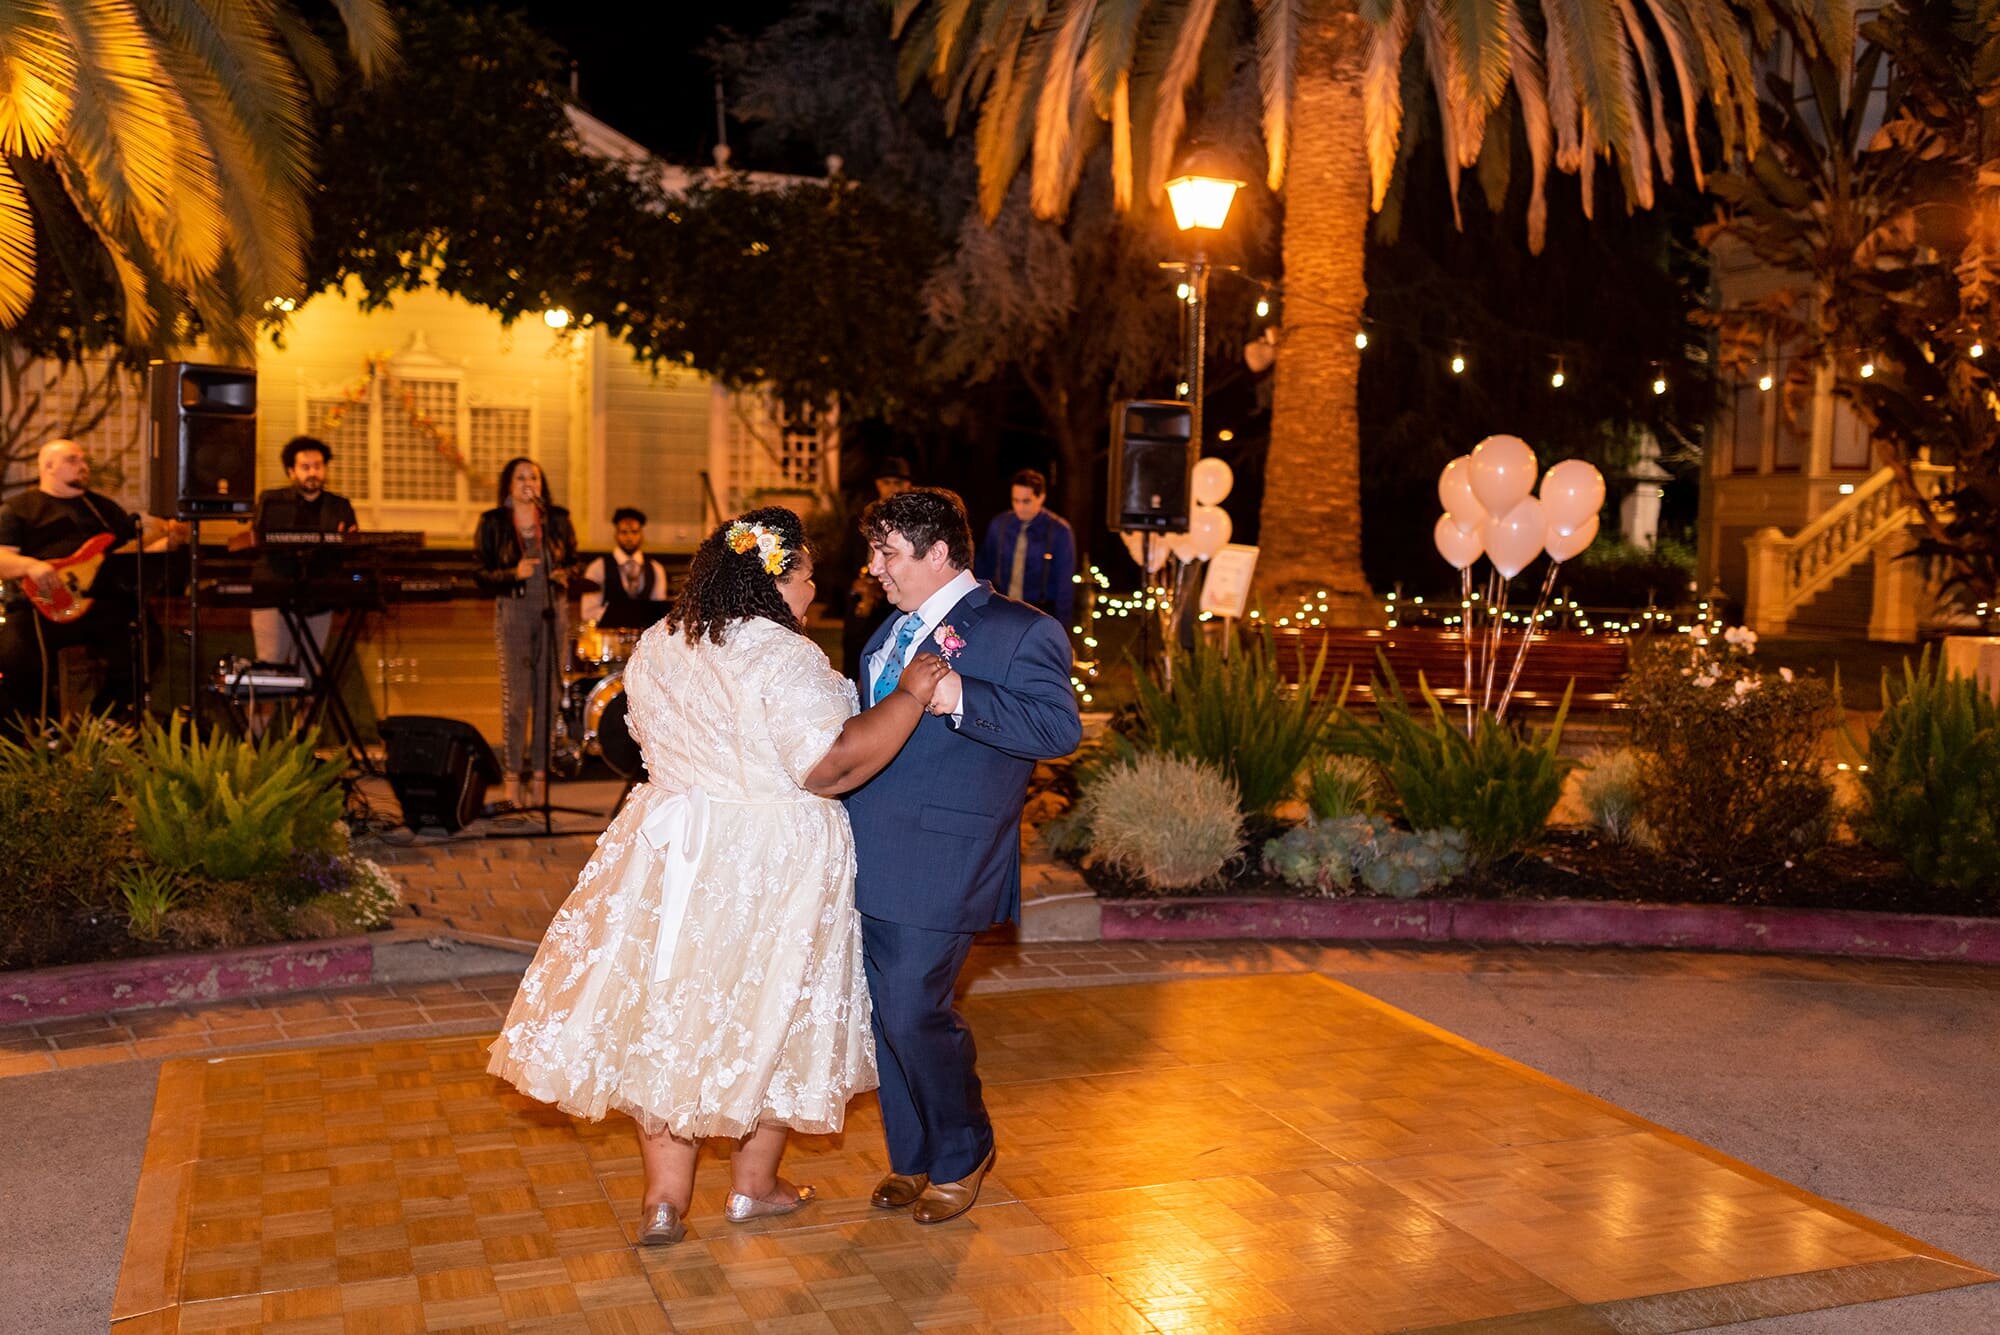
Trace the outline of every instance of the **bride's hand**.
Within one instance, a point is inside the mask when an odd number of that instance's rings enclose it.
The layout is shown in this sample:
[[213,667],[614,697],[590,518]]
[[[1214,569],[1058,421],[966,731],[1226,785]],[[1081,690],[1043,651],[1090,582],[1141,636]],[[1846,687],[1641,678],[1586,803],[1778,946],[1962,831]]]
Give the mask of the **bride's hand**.
[[938,684],[949,670],[943,659],[932,653],[923,653],[914,658],[904,669],[896,687],[897,691],[910,695],[921,705],[928,707]]

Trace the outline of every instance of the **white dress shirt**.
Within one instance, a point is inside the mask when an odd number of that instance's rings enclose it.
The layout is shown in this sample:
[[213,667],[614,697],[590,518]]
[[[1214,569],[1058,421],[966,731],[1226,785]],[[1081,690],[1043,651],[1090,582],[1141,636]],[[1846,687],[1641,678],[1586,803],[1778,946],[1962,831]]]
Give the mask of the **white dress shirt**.
[[[970,571],[963,570],[925,600],[915,612],[905,615],[919,618],[921,630],[910,642],[903,658],[905,667],[919,652],[938,652],[938,647],[931,638],[954,606],[978,586],[978,581]],[[880,648],[870,655],[865,667],[868,690],[865,699],[873,701],[874,688],[887,664],[904,619],[900,618],[891,623],[891,633]],[[962,697],[960,707],[950,717],[954,727],[962,720]]]

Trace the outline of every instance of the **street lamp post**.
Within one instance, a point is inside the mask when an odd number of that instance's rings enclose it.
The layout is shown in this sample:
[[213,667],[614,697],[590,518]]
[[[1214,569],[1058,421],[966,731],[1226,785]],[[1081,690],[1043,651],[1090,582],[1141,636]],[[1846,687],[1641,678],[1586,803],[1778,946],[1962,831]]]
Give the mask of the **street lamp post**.
[[1245,183],[1234,175],[1224,154],[1196,140],[1186,148],[1165,186],[1178,229],[1192,240],[1195,254],[1189,264],[1188,303],[1194,308],[1190,328],[1188,399],[1190,406],[1192,436],[1198,456],[1205,452],[1204,423],[1205,331],[1209,266],[1206,248],[1211,236],[1219,232],[1226,222],[1235,194]]

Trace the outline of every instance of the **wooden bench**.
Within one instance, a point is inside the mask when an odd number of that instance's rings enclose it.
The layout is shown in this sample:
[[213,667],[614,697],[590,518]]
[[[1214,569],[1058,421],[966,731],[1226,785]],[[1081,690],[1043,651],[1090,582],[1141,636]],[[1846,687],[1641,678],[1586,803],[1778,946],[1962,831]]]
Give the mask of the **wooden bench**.
[[[1279,672],[1287,681],[1302,682],[1323,648],[1326,660],[1314,693],[1320,697],[1335,692],[1350,669],[1354,676],[1347,703],[1365,707],[1373,704],[1373,679],[1379,675],[1378,652],[1386,656],[1408,702],[1420,707],[1419,673],[1443,704],[1464,703],[1464,645],[1458,632],[1426,628],[1371,629],[1291,627],[1273,630]],[[1624,637],[1561,631],[1536,633],[1527,654],[1508,709],[1555,709],[1572,682],[1571,712],[1599,712],[1623,708],[1618,689],[1627,667],[1628,643]],[[1494,674],[1493,703],[1497,704],[1519,643],[1519,631],[1510,629],[1503,637]],[[1473,696],[1479,698],[1484,680],[1475,679]]]

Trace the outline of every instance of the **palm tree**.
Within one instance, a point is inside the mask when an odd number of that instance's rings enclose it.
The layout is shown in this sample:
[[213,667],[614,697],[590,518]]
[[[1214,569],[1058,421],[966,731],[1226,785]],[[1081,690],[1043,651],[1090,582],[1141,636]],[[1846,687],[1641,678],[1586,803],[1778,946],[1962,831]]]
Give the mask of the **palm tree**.
[[[257,314],[274,298],[302,296],[307,193],[313,183],[310,90],[324,91],[335,77],[332,56],[300,16],[281,0],[218,4],[203,0],[40,0],[0,10],[0,326],[17,329],[35,301],[39,269],[52,263],[72,291],[95,290],[107,271],[115,286],[125,345],[148,348],[187,336],[191,314],[222,353],[246,351]],[[383,0],[336,0],[353,57],[366,77],[394,58],[395,34]]]
[[[1598,160],[1615,160],[1628,205],[1650,206],[1656,176],[1671,182],[1675,159],[1668,117],[1676,109],[1690,153],[1701,105],[1713,105],[1725,157],[1758,147],[1750,34],[1769,28],[1769,0],[1436,0],[898,0],[895,16],[906,90],[927,79],[954,126],[975,107],[982,207],[990,218],[1025,163],[1037,214],[1061,217],[1089,150],[1108,126],[1116,197],[1127,208],[1157,201],[1187,123],[1186,97],[1204,75],[1227,74],[1247,37],[1254,39],[1270,187],[1285,190],[1284,281],[1288,313],[1285,345],[1278,359],[1263,517],[1261,587],[1275,604],[1306,590],[1328,589],[1352,618],[1370,601],[1361,569],[1356,345],[1366,294],[1362,258],[1370,210],[1381,207],[1406,148],[1403,108],[1428,83],[1437,103],[1441,144],[1452,183],[1486,154],[1505,162],[1506,136],[1488,134],[1489,123],[1523,126],[1532,177],[1528,243],[1540,249],[1549,167],[1580,175],[1585,212],[1592,208]],[[1846,0],[1818,0],[1826,31],[1852,39]]]

